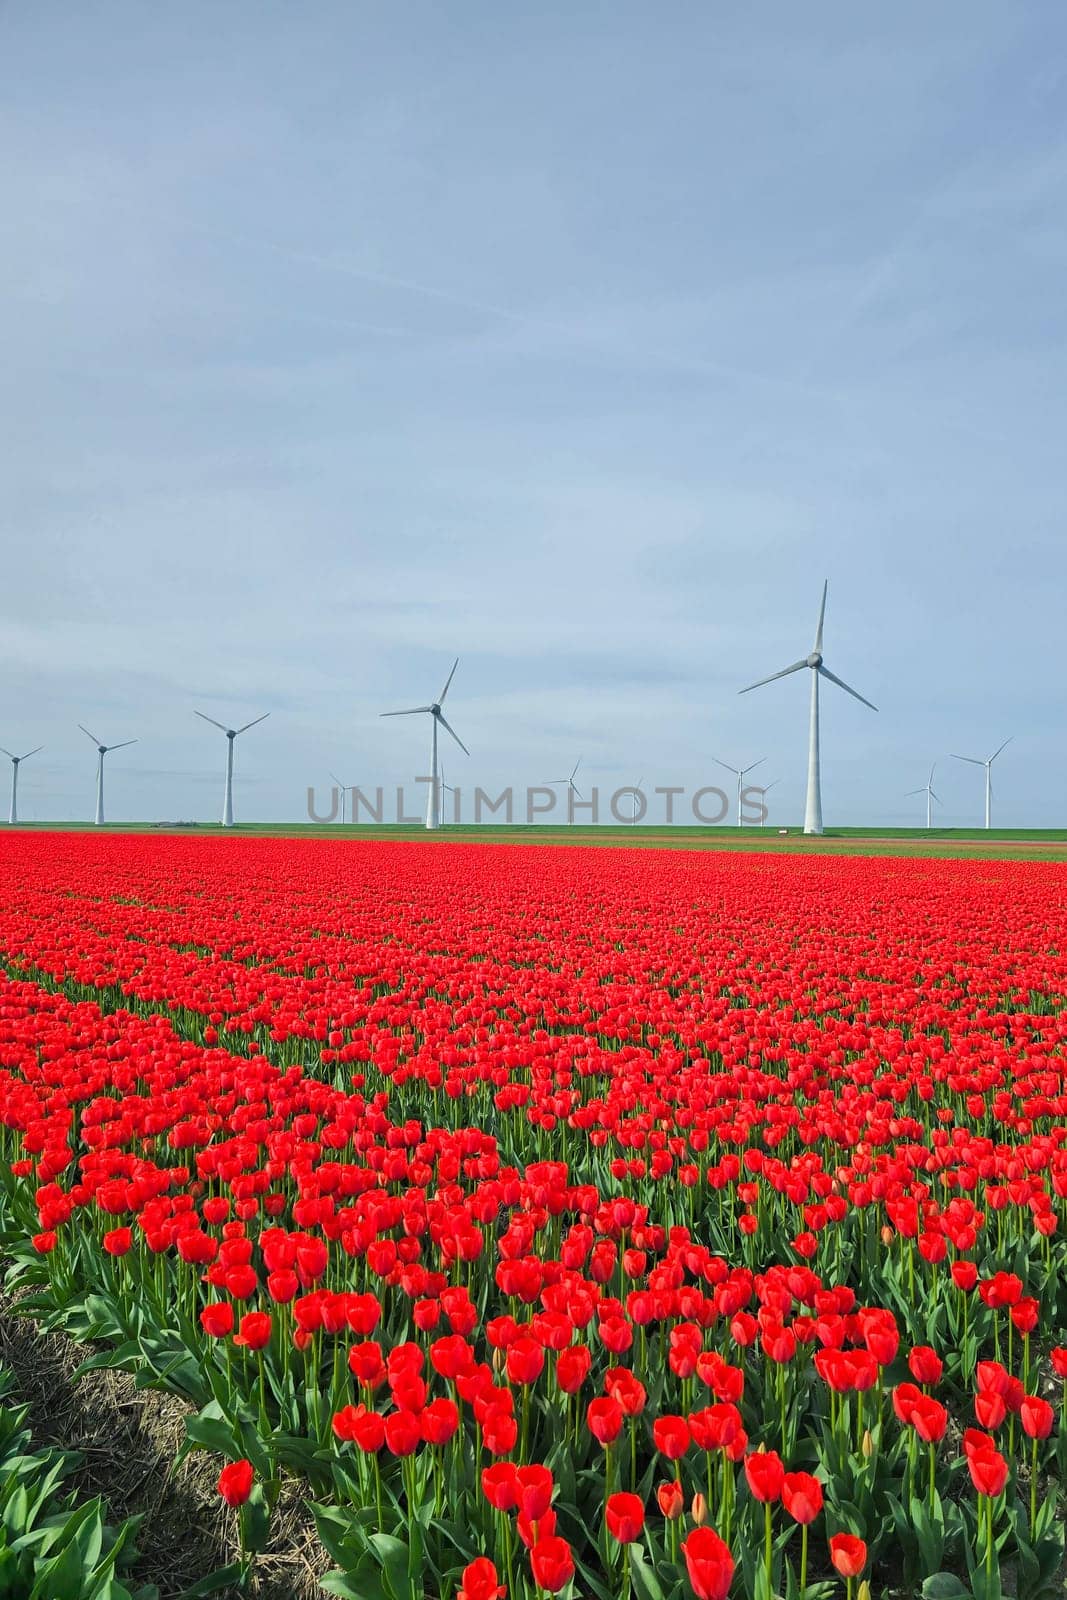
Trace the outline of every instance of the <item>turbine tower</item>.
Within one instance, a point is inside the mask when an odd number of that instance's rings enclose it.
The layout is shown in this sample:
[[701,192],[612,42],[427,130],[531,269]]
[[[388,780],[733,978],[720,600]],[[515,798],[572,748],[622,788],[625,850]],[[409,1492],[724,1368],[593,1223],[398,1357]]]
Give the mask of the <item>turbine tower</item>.
[[0,752],[8,756],[13,765],[9,825],[14,826],[18,823],[17,804],[17,790],[20,764],[45,747],[37,747],[24,755],[17,756],[0,746]]
[[991,777],[991,766],[1008,743],[1012,742],[1013,735],[1009,737],[987,760],[956,755],[952,758],[983,767],[985,771],[985,820],[984,825],[987,830],[991,828],[991,798],[992,794]]
[[823,833],[820,772],[819,702],[819,678],[824,677],[873,710],[878,710],[875,706],[827,668],[824,663],[822,651],[824,618],[828,585],[828,579],[824,584],[814,645],[812,650],[807,656],[776,673],[745,688],[739,693],[746,693],[765,684],[807,668],[811,670],[808,770],[804,833],[818,835]]
[[717,758],[713,758],[714,762],[737,776],[737,828],[743,827],[742,806],[742,797],[744,778],[746,774],[760,765],[767,758],[761,758],[745,767],[737,769]]
[[78,724],[79,728],[84,732],[97,747],[98,755],[97,786],[95,820],[95,825],[99,826],[104,824],[103,778],[104,774],[104,758],[110,751],[126,747],[138,742],[136,739],[122,742],[112,746],[106,746],[95,737],[84,725]]
[[631,826],[636,826],[638,815],[638,795],[643,796],[643,776],[636,784],[632,786],[632,809]]
[[578,769],[583,758],[579,757],[575,764],[569,777],[547,781],[547,786],[566,786],[568,793],[568,821],[573,823],[573,817],[571,795],[577,796],[578,800],[585,800],[574,781]]
[[444,727],[468,757],[470,753],[443,714],[442,706],[458,665],[458,658],[456,658],[438,700],[426,705],[380,714],[384,717],[430,714],[431,720],[431,767],[426,820],[426,829],[437,829],[440,825],[440,785],[438,755],[438,723]]
[[270,713],[266,713],[237,729],[228,728],[214,719],[198,711],[194,711],[195,715],[223,731],[227,738],[227,760],[223,812],[221,822],[222,827],[234,827],[233,796],[234,745],[236,738],[269,717]]
[[330,775],[333,783],[337,785],[340,791],[341,807],[341,824],[344,825],[346,820],[346,788],[341,782],[337,775],[331,772]]
[[932,801],[942,804],[941,800],[932,789],[932,785],[935,767],[932,763],[928,784],[912,791],[907,792],[906,797],[922,794],[926,794],[926,828],[930,829],[932,825]]

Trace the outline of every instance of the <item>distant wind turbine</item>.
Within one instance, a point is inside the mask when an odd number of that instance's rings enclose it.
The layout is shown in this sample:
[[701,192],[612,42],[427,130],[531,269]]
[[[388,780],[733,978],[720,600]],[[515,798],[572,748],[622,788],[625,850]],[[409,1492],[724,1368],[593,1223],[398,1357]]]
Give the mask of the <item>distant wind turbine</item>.
[[713,758],[714,762],[737,776],[737,825],[739,829],[744,825],[742,813],[742,795],[744,779],[746,774],[760,765],[767,758],[761,758],[745,767],[738,769],[717,758]]
[[643,796],[642,783],[643,785],[643,776],[636,784],[632,786],[632,810],[631,825],[636,825],[638,818],[638,795]]
[[231,729],[205,714],[195,711],[195,715],[224,732],[228,741],[223,813],[220,825],[226,827],[234,827],[233,794],[234,746],[236,738],[269,717],[270,713],[266,713],[237,729]]
[[926,794],[926,826],[929,830],[932,826],[932,801],[942,804],[940,799],[933,790],[932,785],[936,764],[932,764],[927,785],[907,792],[906,797],[922,794]]
[[330,775],[332,780],[338,787],[340,791],[341,807],[341,824],[344,825],[346,820],[346,788],[335,774],[331,772]]
[[21,756],[17,756],[0,746],[0,752],[8,756],[12,763],[12,780],[9,825],[14,826],[18,823],[17,806],[17,793],[19,769],[21,763],[39,752],[43,747],[38,747]]
[[104,803],[103,798],[104,758],[110,751],[126,747],[138,742],[136,739],[122,742],[108,747],[101,742],[83,724],[78,724],[79,728],[84,732],[97,747],[98,755],[97,784],[95,825],[99,826],[104,824]]
[[456,658],[438,700],[429,704],[381,714],[386,717],[426,714],[431,715],[431,767],[426,820],[426,829],[437,829],[440,825],[440,785],[438,755],[438,723],[446,729],[465,754],[470,755],[469,751],[444,716],[442,707],[460,660]]
[[1010,736],[987,760],[957,755],[953,754],[953,758],[985,768],[985,829],[991,829],[991,798],[992,794],[991,777],[991,768],[993,763],[1014,736]]
[[569,777],[547,781],[548,786],[552,787],[559,786],[566,786],[568,793],[568,819],[573,822],[573,816],[571,796],[576,796],[580,800],[585,799],[577,787],[574,780],[582,758],[579,756]]
[[766,803],[766,795],[782,780],[776,779],[764,787],[760,792],[763,798],[763,802],[761,806],[762,815],[760,821],[760,827],[765,826],[769,809]]
[[825,667],[822,652],[824,618],[828,585],[828,579],[824,584],[814,645],[812,650],[807,656],[776,673],[745,688],[739,693],[746,693],[765,684],[807,668],[811,671],[808,771],[804,829],[805,834],[819,834],[823,832],[820,771],[819,700],[819,678],[824,677],[873,710],[878,708]]
[[[442,793],[446,792],[455,794],[455,788],[446,782],[444,765],[442,761],[440,776],[440,785]],[[442,823],[443,821],[444,804],[442,799]]]

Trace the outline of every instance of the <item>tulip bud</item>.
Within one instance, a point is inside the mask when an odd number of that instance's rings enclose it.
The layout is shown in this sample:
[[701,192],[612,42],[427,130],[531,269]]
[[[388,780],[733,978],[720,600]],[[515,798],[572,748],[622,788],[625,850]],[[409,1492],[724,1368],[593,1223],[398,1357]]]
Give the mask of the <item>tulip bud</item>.
[[871,1431],[868,1427],[864,1432],[861,1444],[861,1448],[862,1454],[865,1460],[869,1460],[874,1452],[874,1443]]
[[499,1377],[504,1370],[506,1365],[506,1352],[503,1348],[497,1347],[493,1349],[492,1362],[492,1366],[495,1374]]
[[883,1245],[887,1247],[892,1244],[894,1237],[894,1230],[888,1226],[883,1226],[881,1230],[881,1240]]
[[708,1510],[705,1496],[698,1491],[694,1496],[691,1505],[691,1519],[699,1527],[708,1521]]
[[856,1600],[871,1600],[871,1593],[870,1584],[868,1580],[864,1578],[858,1587],[856,1594]]

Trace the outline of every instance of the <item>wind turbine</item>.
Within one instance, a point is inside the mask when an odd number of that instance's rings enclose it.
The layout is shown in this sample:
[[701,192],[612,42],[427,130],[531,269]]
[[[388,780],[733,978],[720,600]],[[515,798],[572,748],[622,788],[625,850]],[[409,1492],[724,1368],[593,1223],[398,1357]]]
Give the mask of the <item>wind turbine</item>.
[[761,758],[745,767],[737,769],[717,758],[713,758],[717,764],[735,774],[737,778],[737,828],[743,827],[742,806],[742,794],[744,778],[746,774],[760,765],[767,758]]
[[568,793],[568,815],[569,821],[573,822],[571,795],[577,796],[580,801],[584,799],[577,787],[574,780],[582,758],[579,756],[569,777],[553,780],[548,780],[548,786],[566,786]]
[[458,665],[457,657],[438,700],[426,705],[380,714],[385,717],[427,714],[431,715],[431,767],[426,820],[426,829],[437,829],[440,825],[440,799],[438,753],[438,723],[444,727],[468,757],[470,753],[443,714],[442,706]]
[[986,768],[985,769],[985,829],[991,829],[991,766],[1008,743],[1012,742],[1012,735],[988,759],[984,760],[954,754],[953,758]]
[[228,740],[224,801],[221,825],[225,827],[234,827],[233,795],[234,745],[236,738],[269,717],[270,713],[266,713],[237,729],[228,728],[214,719],[198,711],[194,711],[195,715],[223,731]]
[[637,822],[638,812],[638,795],[643,795],[642,785],[643,783],[643,776],[636,784],[632,786],[632,809],[631,826],[635,826]]
[[762,813],[759,826],[764,827],[766,823],[769,808],[766,804],[766,795],[782,780],[776,779],[762,789],[763,803],[761,807]]
[[338,787],[340,791],[341,805],[341,824],[344,825],[346,818],[346,788],[341,782],[337,775],[331,772],[330,775],[332,780]]
[[824,618],[828,585],[828,579],[824,584],[814,645],[812,650],[807,656],[776,673],[745,688],[739,693],[746,693],[765,684],[807,668],[811,670],[808,770],[804,833],[817,835],[823,833],[820,774],[819,706],[819,678],[824,677],[873,710],[878,708],[825,667],[822,652]]
[[95,819],[95,826],[104,825],[103,791],[104,757],[111,751],[129,746],[138,741],[136,739],[122,742],[112,746],[107,746],[100,742],[83,724],[78,724],[79,728],[84,732],[97,747],[98,755],[97,789]]
[[24,755],[17,756],[0,746],[0,752],[9,757],[13,765],[9,823],[12,827],[18,823],[17,806],[17,792],[19,769],[21,763],[45,747],[37,747]]
[[910,797],[920,794],[925,794],[927,799],[926,808],[926,826],[929,830],[932,826],[932,801],[937,801],[938,805],[942,803],[932,788],[932,784],[935,768],[933,763],[930,770],[930,775],[927,785],[912,791],[908,791],[906,797]]
[[[441,768],[440,785],[442,793],[447,792],[455,794],[455,790],[454,786],[448,785],[445,779],[445,772],[443,762]],[[443,800],[442,802],[442,813],[443,811]]]

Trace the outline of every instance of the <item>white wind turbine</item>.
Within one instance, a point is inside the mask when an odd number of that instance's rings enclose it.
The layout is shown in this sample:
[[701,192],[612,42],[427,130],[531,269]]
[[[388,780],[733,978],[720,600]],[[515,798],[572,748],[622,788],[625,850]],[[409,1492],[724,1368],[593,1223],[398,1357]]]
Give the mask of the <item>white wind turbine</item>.
[[932,785],[936,764],[932,764],[928,784],[907,793],[906,797],[922,794],[926,794],[926,826],[929,830],[932,826],[932,801],[942,804],[940,799],[933,790]]
[[568,820],[573,822],[572,802],[570,797],[575,796],[580,800],[585,800],[577,787],[574,780],[582,758],[579,756],[569,777],[547,781],[547,785],[551,787],[560,786],[566,786],[568,793]]
[[[455,794],[455,788],[447,783],[445,779],[445,772],[443,763],[442,761],[441,768],[440,785],[442,793],[446,792]],[[442,814],[444,808],[442,800]]]
[[985,771],[985,820],[984,825],[987,830],[991,828],[991,798],[992,794],[991,777],[991,766],[1008,743],[1012,742],[1013,735],[1009,737],[988,759],[984,760],[957,755],[952,758],[983,767]]
[[759,826],[764,827],[766,823],[769,808],[766,803],[766,795],[782,780],[776,779],[760,791],[763,798],[763,803],[761,807],[762,813]]
[[819,678],[824,677],[873,710],[878,708],[825,667],[822,652],[824,618],[828,585],[828,579],[824,584],[814,645],[812,650],[807,656],[776,673],[745,688],[739,693],[746,693],[767,683],[807,668],[811,671],[808,771],[804,829],[804,834],[819,834],[823,833],[820,773],[819,702]]
[[761,758],[745,767],[738,769],[717,758],[713,758],[714,762],[737,776],[737,828],[743,827],[742,804],[742,799],[744,776],[764,762],[766,758]]
[[18,823],[17,806],[17,793],[19,769],[21,763],[45,747],[38,747],[21,756],[17,756],[0,746],[0,752],[8,756],[13,764],[9,824],[13,826]]
[[104,767],[104,758],[110,751],[126,747],[138,742],[136,739],[122,742],[108,747],[101,742],[83,724],[78,724],[79,728],[84,732],[97,747],[98,757],[96,807],[95,816],[95,826],[103,825],[104,819],[103,785]]
[[347,793],[346,786],[343,785],[337,775],[331,772],[330,775],[333,782],[339,788],[341,804],[341,824],[344,825],[346,820],[346,797]]
[[269,717],[270,713],[266,713],[237,729],[231,729],[205,714],[193,711],[198,717],[223,731],[227,738],[227,758],[223,812],[221,822],[224,827],[234,827],[233,796],[234,745],[236,738]]
[[388,713],[381,713],[383,717],[429,714],[431,718],[431,767],[426,820],[426,829],[437,829],[440,825],[440,785],[438,755],[438,723],[446,729],[465,754],[469,756],[470,752],[460,739],[443,714],[442,706],[458,665],[457,657],[438,700],[429,704]]
[[643,776],[636,784],[632,786],[632,807],[631,826],[636,825],[638,818],[638,795],[643,796]]

